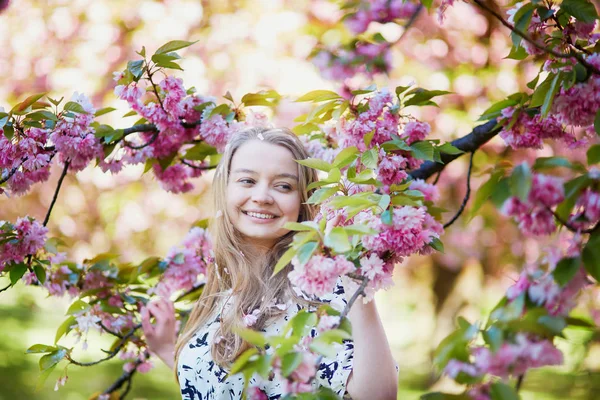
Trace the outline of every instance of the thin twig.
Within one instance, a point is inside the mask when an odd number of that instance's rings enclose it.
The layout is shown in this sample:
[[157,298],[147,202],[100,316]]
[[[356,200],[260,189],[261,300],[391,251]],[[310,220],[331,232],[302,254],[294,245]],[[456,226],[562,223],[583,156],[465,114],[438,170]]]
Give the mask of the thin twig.
[[519,374],[516,384],[515,389],[517,393],[518,393],[523,383],[524,378],[525,374],[524,373],[520,375]]
[[[125,371],[123,373],[112,385],[103,392],[103,394],[109,394],[119,390],[124,384],[128,385],[120,396],[120,399],[124,399],[124,398],[128,393],[131,386],[132,378],[136,371],[138,366],[143,362],[140,357],[135,361],[133,369],[129,372]],[[149,354],[146,352],[144,357],[148,358]]]
[[5,291],[11,287],[12,287],[12,284],[9,284],[9,285],[1,289],[0,288],[0,292],[1,292]]
[[445,229],[454,223],[463,212],[469,199],[471,190],[470,183],[471,172],[472,172],[473,159],[475,152],[471,152],[468,171],[466,180],[467,186],[466,193],[462,203],[459,209],[452,219],[443,225],[444,229]]
[[56,189],[54,193],[53,198],[46,215],[42,226],[46,226],[49,221],[50,216],[53,208],[55,204],[60,190],[64,179],[67,173],[70,162],[71,161],[66,161],[64,165],[64,168],[60,177],[58,181]]
[[414,23],[416,20],[420,12],[423,8],[423,4],[419,4],[417,8],[413,13],[407,22],[404,26],[404,30],[398,39],[391,43],[391,45],[394,45],[400,42],[406,34],[407,32]]
[[111,330],[107,327],[100,321],[99,320],[98,324],[104,331],[114,336],[122,339],[123,337],[123,335],[122,335],[117,332]]
[[79,362],[73,359],[68,354],[66,357],[69,362],[78,366],[92,366],[111,359],[119,353],[119,352],[124,346],[127,342],[141,326],[141,324],[138,324],[131,329],[125,336],[123,336],[116,348],[108,354],[108,356],[102,359],[96,361],[90,362]]
[[538,49],[546,53],[562,59],[569,59],[574,58],[576,59],[589,70],[596,74],[600,75],[600,70],[586,61],[578,52],[570,53],[561,53],[539,43],[533,39],[528,35],[508,22],[497,12],[491,8],[481,0],[473,0],[473,2],[496,18],[503,25]]
[[15,166],[8,174],[5,178],[0,179],[0,184],[2,184],[6,182],[16,173],[18,169],[22,164],[24,162],[28,159],[26,158],[24,158],[19,165]]
[[128,142],[125,140],[123,140],[124,145],[129,148],[134,149],[141,149],[148,146],[154,142],[158,137],[160,132],[156,131],[148,142],[145,143],[140,145],[133,145]]
[[209,166],[200,166],[194,165],[190,163],[186,160],[184,159],[180,159],[181,161],[181,163],[194,169],[203,170],[207,170],[214,169],[218,166],[217,165]]
[[586,229],[579,229],[575,227],[568,222],[564,220],[554,211],[549,207],[547,205],[545,208],[552,213],[554,217],[558,222],[564,226],[570,231],[576,233],[580,233],[587,234],[592,233],[597,230],[600,226],[600,221],[596,223],[593,227]]

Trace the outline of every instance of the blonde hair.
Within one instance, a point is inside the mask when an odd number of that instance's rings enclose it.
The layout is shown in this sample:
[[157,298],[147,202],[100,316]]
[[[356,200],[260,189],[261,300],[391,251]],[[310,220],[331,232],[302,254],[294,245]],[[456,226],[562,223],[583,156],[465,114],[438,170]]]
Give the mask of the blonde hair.
[[[222,337],[212,344],[211,352],[213,360],[222,367],[229,367],[237,356],[252,346],[231,331],[233,327],[243,327],[243,314],[259,309],[261,314],[252,328],[258,330],[263,328],[268,319],[284,312],[268,305],[274,302],[284,302],[290,298],[302,304],[311,304],[295,294],[287,277],[292,266],[288,264],[278,275],[272,276],[274,266],[292,241],[294,232],[289,232],[280,238],[276,244],[265,253],[243,243],[240,233],[233,226],[227,211],[226,194],[232,159],[237,150],[246,143],[253,140],[259,140],[288,149],[295,159],[304,159],[308,157],[303,145],[296,135],[286,128],[250,128],[234,134],[227,146],[215,173],[213,184],[214,206],[221,216],[213,219],[210,226],[215,262],[207,268],[206,283],[201,296],[195,305],[186,324],[177,341],[175,349],[175,370],[182,349],[199,329],[209,322],[208,319],[214,316],[221,303],[221,311],[220,326],[214,337]],[[314,219],[316,209],[306,202],[309,196],[307,186],[318,179],[315,170],[298,164],[299,176],[298,188],[301,200],[298,222]],[[233,301],[228,313],[223,313],[224,304],[231,300]],[[232,289],[231,294],[227,295],[228,289]]]

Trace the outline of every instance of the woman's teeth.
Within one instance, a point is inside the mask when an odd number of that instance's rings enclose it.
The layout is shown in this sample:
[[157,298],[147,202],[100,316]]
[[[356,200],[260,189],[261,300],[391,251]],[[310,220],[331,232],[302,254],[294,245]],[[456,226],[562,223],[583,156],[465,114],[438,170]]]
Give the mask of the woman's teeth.
[[245,212],[245,214],[256,218],[267,219],[272,219],[276,217],[273,215],[259,213],[249,212]]

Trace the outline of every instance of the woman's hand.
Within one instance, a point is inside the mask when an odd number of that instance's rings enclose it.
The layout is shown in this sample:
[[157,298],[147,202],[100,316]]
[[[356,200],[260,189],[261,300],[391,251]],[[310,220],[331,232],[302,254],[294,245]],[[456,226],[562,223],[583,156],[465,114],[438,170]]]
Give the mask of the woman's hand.
[[[166,364],[173,370],[174,364],[174,353],[176,337],[176,323],[174,305],[168,299],[160,298],[159,300],[151,302],[141,310],[142,322],[142,327],[146,338],[146,342],[150,351],[155,354]],[[155,319],[154,325],[149,321],[153,315]]]

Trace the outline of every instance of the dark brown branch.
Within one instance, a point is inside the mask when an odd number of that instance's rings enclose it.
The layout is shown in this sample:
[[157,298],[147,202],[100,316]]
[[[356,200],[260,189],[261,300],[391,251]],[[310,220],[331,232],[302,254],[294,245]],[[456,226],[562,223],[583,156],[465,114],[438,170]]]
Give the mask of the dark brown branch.
[[394,41],[391,45],[394,45],[400,42],[406,34],[407,32],[414,23],[416,20],[420,12],[423,8],[423,4],[419,4],[417,8],[411,16],[404,26],[404,30],[398,39]]
[[515,27],[504,19],[500,14],[491,8],[481,0],[473,0],[473,2],[496,18],[503,25],[538,49],[546,53],[562,59],[569,59],[574,58],[589,70],[596,74],[600,75],[600,70],[586,61],[582,55],[576,52],[572,53],[561,53],[539,43],[530,37],[529,35]]
[[516,384],[515,389],[517,393],[518,393],[521,388],[521,387],[523,383],[525,374],[521,374],[523,375],[519,375]]
[[218,166],[217,165],[209,166],[200,166],[194,165],[190,163],[186,160],[184,159],[180,159],[181,163],[194,169],[203,170],[207,170],[214,169]]
[[[493,119],[482,125],[475,127],[472,132],[462,137],[451,142],[452,145],[466,153],[471,153],[475,151],[486,143],[499,133],[501,127],[497,125],[497,120]],[[442,163],[438,163],[434,161],[427,161],[423,163],[421,167],[408,174],[414,179],[421,179],[426,180],[434,174],[443,170],[447,164],[459,157],[462,154],[453,154],[442,153],[441,156]]]
[[159,135],[159,131],[156,131],[148,142],[145,143],[140,145],[133,145],[123,139],[123,142],[126,147],[133,149],[141,149],[148,146],[154,142],[155,142]]
[[64,165],[64,168],[60,177],[50,205],[44,220],[43,222],[43,226],[46,226],[49,221],[50,216],[53,208],[55,204],[60,190],[64,179],[67,173],[69,167],[70,161],[66,161]]
[[354,303],[361,294],[364,294],[364,290],[369,282],[369,279],[365,277],[361,277],[362,279],[362,283],[347,303],[344,309],[340,315],[340,322],[345,317],[346,317]]
[[123,137],[125,137],[131,134],[138,132],[159,132],[158,128],[153,124],[138,124],[140,125],[135,125],[129,128],[127,128],[123,130],[124,132]]
[[27,160],[27,158],[25,158],[20,162],[22,163],[12,169],[11,170],[5,178],[0,179],[0,184],[2,184],[8,181],[17,171],[21,165],[21,164]]
[[466,181],[467,187],[465,196],[461,205],[459,209],[452,219],[443,225],[444,229],[448,228],[451,225],[457,220],[464,210],[469,199],[471,190],[470,183],[471,173],[472,171],[473,159],[475,152],[472,152],[470,158],[468,171]]
[[141,324],[138,324],[131,329],[127,334],[123,336],[114,350],[108,353],[108,356],[102,359],[96,361],[90,362],[79,362],[73,359],[68,354],[66,357],[69,362],[78,366],[92,366],[111,359],[116,356],[125,345],[129,339],[133,336],[137,329],[141,328]]
[[568,222],[562,219],[557,213],[553,211],[550,207],[546,206],[546,209],[551,212],[556,220],[570,231],[576,233],[580,233],[587,234],[592,233],[597,230],[600,226],[600,221],[596,223],[593,227],[586,229],[578,229]]
[[117,332],[113,331],[108,328],[100,321],[98,324],[104,331],[114,336],[122,339],[123,337],[123,335],[122,335]]
[[1,289],[0,288],[0,293],[4,291],[5,291],[11,287],[12,287],[12,284],[9,284],[9,285]]
[[[127,385],[125,389],[118,398],[123,399],[128,393],[131,387],[133,375],[137,372],[139,365],[143,363],[141,357],[135,361],[133,369],[129,372],[125,371],[123,373],[112,385],[103,392],[103,394],[109,394],[114,392],[118,390],[125,384]],[[148,353],[145,353],[145,357],[148,358]]]

